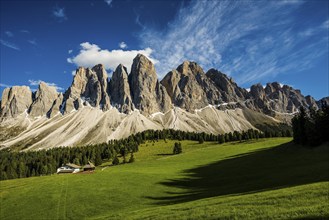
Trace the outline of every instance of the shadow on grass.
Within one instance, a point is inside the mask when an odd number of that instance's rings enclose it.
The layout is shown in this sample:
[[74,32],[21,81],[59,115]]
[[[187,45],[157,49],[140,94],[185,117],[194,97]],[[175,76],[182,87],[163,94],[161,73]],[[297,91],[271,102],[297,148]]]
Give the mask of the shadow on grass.
[[[168,191],[164,197],[146,197],[155,201],[159,204],[171,204],[191,201],[199,199],[232,194],[245,194],[249,193],[313,183],[329,180],[328,165],[328,147],[324,146],[312,149],[298,147],[292,143],[288,143],[273,148],[251,152],[251,153],[238,155],[210,164],[183,171],[183,178],[177,179],[172,179],[158,183],[174,189],[172,191]],[[177,188],[181,189],[185,192],[177,193]]]
[[175,154],[169,153],[162,153],[160,154],[155,154],[158,156],[168,156],[173,155]]

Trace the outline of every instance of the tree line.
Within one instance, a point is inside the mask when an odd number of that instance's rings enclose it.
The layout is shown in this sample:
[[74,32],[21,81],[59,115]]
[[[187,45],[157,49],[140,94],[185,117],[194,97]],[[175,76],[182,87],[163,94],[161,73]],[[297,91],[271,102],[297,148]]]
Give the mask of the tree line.
[[293,138],[295,143],[304,145],[313,146],[317,146],[329,141],[329,106],[324,102],[321,103],[321,108],[317,110],[311,107],[308,112],[305,108],[301,107],[299,113],[295,115],[292,120],[293,134]]
[[[148,141],[159,141],[160,139],[165,141],[168,139],[181,141],[184,140],[193,140],[202,143],[205,141],[214,141],[219,143],[271,137],[278,136],[291,136],[290,132],[275,133],[265,132],[250,129],[242,132],[235,131],[219,135],[193,132],[189,132],[171,129],[163,130],[148,130],[130,135],[128,138],[119,140],[111,140],[106,143],[83,146],[75,147],[61,147],[44,150],[22,152],[12,151],[9,149],[0,150],[0,180],[12,179],[45,175],[56,173],[57,168],[67,163],[72,163],[83,166],[90,160],[97,166],[101,165],[103,162],[110,161],[113,165],[117,165],[121,163],[129,163],[135,161],[134,153],[139,151],[139,145]],[[175,152],[180,153],[182,148],[179,144]]]

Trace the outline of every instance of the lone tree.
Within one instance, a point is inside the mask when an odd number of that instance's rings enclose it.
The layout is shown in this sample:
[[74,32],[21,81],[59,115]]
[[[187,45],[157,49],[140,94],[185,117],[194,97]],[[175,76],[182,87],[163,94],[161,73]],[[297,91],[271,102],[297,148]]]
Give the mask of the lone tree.
[[199,138],[199,144],[203,144],[204,143],[204,139],[202,135],[200,135]]
[[182,147],[180,142],[175,142],[173,150],[173,154],[178,154],[182,153]]
[[119,164],[119,160],[117,156],[116,155],[113,159],[112,164],[114,165],[118,165]]

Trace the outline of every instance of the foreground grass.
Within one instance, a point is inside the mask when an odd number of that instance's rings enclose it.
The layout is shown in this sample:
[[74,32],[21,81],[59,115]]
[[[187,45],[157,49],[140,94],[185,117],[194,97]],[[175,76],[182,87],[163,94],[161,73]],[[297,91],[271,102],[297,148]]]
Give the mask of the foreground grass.
[[329,159],[327,146],[311,149],[303,148],[287,143],[292,139],[286,138],[275,138],[271,139],[219,145],[212,143],[199,144],[192,141],[182,141],[184,154],[171,156],[174,141],[162,142],[149,142],[141,146],[139,152],[135,154],[137,160],[135,163],[99,169],[93,175],[60,175],[3,181],[0,182],[1,192],[0,219],[181,219],[238,218],[252,219],[259,218],[329,218],[328,199],[328,163]]

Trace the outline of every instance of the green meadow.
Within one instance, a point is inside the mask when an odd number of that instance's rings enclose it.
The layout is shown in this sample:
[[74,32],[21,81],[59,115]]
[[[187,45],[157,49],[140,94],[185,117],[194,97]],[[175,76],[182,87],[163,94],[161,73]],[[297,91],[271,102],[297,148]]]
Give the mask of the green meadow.
[[194,141],[182,141],[183,154],[172,155],[174,141],[147,142],[139,147],[139,152],[135,153],[136,162],[115,166],[109,166],[105,163],[92,174],[67,174],[0,181],[0,189],[0,212],[0,220],[19,219],[169,219],[257,219],[329,218],[329,148],[326,144],[316,148],[308,148],[297,146],[291,143],[292,138],[273,138],[242,142],[237,142],[221,144],[207,142],[200,144]]

